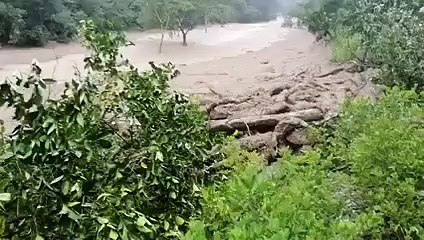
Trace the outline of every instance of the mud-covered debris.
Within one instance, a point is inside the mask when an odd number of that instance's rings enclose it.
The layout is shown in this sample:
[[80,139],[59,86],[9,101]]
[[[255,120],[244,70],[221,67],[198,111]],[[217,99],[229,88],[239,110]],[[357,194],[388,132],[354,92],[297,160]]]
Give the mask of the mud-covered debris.
[[327,77],[333,75],[335,75],[345,70],[345,68],[343,67],[340,67],[336,68],[326,73],[315,76],[318,78],[322,78]]
[[240,118],[235,119],[219,120],[213,120],[209,122],[211,131],[225,131],[230,132],[236,130],[242,131],[249,130],[256,130],[260,132],[265,131],[272,131],[279,122],[287,118],[293,117],[298,118],[304,121],[316,121],[324,119],[324,114],[318,109],[308,109],[306,110],[292,112],[281,114],[270,115],[248,116]]
[[275,149],[277,146],[277,142],[272,132],[269,132],[261,134],[257,134],[250,136],[244,137],[240,139],[240,145],[245,148],[249,150],[256,151],[262,151],[266,149]]
[[279,145],[287,143],[286,142],[286,138],[294,131],[299,128],[306,128],[308,127],[308,123],[303,120],[299,118],[293,117],[287,117],[279,122],[277,126],[275,127],[274,132],[274,136],[276,140]]
[[293,146],[299,146],[312,145],[315,143],[309,138],[308,137],[307,130],[306,128],[304,129],[297,129],[295,130],[286,137],[287,144]]

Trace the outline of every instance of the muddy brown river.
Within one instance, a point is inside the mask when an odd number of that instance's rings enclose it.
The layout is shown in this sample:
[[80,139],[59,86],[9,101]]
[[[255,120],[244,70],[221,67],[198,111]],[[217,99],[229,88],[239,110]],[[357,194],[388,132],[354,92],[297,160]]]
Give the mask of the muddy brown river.
[[[153,61],[157,63],[172,61],[178,67],[182,74],[171,82],[171,89],[191,94],[199,94],[205,98],[221,96],[244,96],[253,93],[261,93],[288,83],[293,84],[292,91],[298,89],[305,99],[313,100],[315,104],[326,111],[335,110],[340,103],[359,84],[357,76],[343,72],[328,78],[315,79],[315,76],[326,72],[336,67],[330,60],[330,52],[323,44],[314,42],[314,36],[304,30],[281,28],[282,19],[270,22],[253,24],[229,24],[224,27],[218,26],[210,26],[206,34],[204,28],[197,28],[188,34],[189,47],[182,46],[180,35],[166,36],[162,54],[158,53],[160,33],[154,32],[129,32],[127,37],[137,45],[121,49],[122,53],[134,65],[140,69],[148,68],[148,62]],[[34,57],[38,60],[43,71],[42,76],[46,78],[53,78],[59,82],[51,87],[54,96],[63,88],[63,83],[73,77],[75,68],[83,70],[83,60],[87,52],[76,42],[68,44],[51,44],[43,48],[15,49],[0,49],[0,80],[11,76],[15,71],[28,72],[30,63]],[[0,119],[5,120],[6,129],[10,131],[14,124],[11,110],[2,108],[0,112]],[[307,97],[308,91],[304,90],[311,80],[322,86],[320,94],[315,91],[312,98]],[[304,100],[300,100],[294,106],[305,106]]]

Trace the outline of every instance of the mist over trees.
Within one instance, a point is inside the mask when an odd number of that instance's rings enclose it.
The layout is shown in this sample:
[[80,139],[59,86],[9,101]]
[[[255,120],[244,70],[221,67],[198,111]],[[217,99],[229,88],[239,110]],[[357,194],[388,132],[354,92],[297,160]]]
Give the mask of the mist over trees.
[[[76,36],[78,24],[81,20],[89,18],[98,24],[103,25],[105,21],[113,23],[113,30],[142,29],[148,29],[155,28],[181,31],[184,36],[197,25],[206,25],[214,23],[224,24],[230,22],[237,22],[246,23],[270,20],[276,16],[280,10],[281,2],[277,0],[162,0],[153,1],[148,0],[1,0],[0,5],[0,44],[27,46],[41,46],[50,41],[66,42],[71,40]],[[158,15],[158,8],[162,12]],[[166,18],[158,18],[160,16]]]

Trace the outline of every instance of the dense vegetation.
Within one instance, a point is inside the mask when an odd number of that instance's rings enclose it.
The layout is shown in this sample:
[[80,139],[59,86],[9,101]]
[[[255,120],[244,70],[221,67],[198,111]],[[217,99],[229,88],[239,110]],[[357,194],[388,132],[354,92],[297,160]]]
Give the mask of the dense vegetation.
[[105,20],[113,23],[113,29],[118,30],[133,28],[143,29],[160,27],[160,22],[166,20],[157,18],[154,5],[161,5],[160,10],[171,16],[170,22],[166,27],[170,30],[180,30],[182,23],[185,30],[199,24],[204,24],[206,19],[213,23],[236,22],[252,22],[272,19],[280,8],[278,0],[216,0],[212,1],[200,0],[160,0],[154,1],[146,0],[29,0],[1,0],[0,5],[0,44],[26,45],[39,46],[44,45],[48,40],[68,41],[77,35],[78,21],[89,18],[100,24],[104,25]]
[[169,93],[168,81],[177,74],[172,65],[152,66],[151,70],[141,73],[132,66],[118,67],[118,48],[125,44],[125,38],[119,34],[98,30],[90,20],[83,24],[81,31],[85,46],[92,50],[92,55],[86,61],[89,74],[86,78],[77,78],[68,83],[62,96],[59,100],[46,99],[47,91],[43,80],[34,75],[1,84],[0,104],[15,108],[15,118],[19,124],[12,134],[11,145],[2,151],[8,151],[14,154],[3,153],[0,165],[1,192],[0,201],[9,200],[2,205],[2,221],[1,236],[11,239],[94,239],[155,239],[179,235],[187,226],[186,222],[199,208],[199,187],[222,176],[215,164],[224,158],[220,150],[224,140],[220,135],[209,133],[204,113],[183,95]]
[[326,36],[328,41],[333,42],[333,51],[338,61],[356,60],[366,67],[380,68],[380,75],[377,82],[390,86],[399,86],[407,88],[416,88],[420,90],[424,87],[423,75],[424,75],[422,47],[424,40],[424,33],[422,25],[424,18],[423,8],[424,2],[419,0],[409,1],[390,1],[342,0],[325,0],[321,1],[313,0],[304,5],[306,9],[301,16],[308,27],[313,32]]

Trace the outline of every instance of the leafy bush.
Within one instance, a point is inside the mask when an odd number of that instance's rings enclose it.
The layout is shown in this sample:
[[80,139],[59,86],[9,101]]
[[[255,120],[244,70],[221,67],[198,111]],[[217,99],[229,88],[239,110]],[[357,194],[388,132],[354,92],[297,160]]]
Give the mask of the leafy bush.
[[357,101],[347,104],[346,109],[341,118],[334,138],[329,140],[332,144],[330,151],[335,153],[330,160],[346,168],[345,171],[350,173],[357,191],[364,203],[364,211],[377,211],[385,215],[381,231],[381,237],[386,238],[404,239],[421,237],[424,235],[423,208],[424,200],[422,196],[422,174],[424,170],[424,153],[422,148],[423,140],[423,126],[421,121],[424,111],[421,105],[419,96],[412,91],[402,91],[395,89],[390,91],[375,104],[364,101]]
[[345,31],[339,29],[333,34],[334,38],[333,37],[331,47],[332,55],[332,59],[336,62],[342,63],[361,58],[361,36],[358,34],[352,34],[346,31]]
[[235,176],[227,183],[221,186],[208,188],[203,193],[204,198],[202,219],[191,222],[191,230],[183,239],[235,239],[239,240],[250,239],[318,239],[352,239],[361,235],[379,224],[381,219],[376,213],[351,215],[348,203],[348,198],[342,194],[338,188],[348,183],[345,176],[335,173],[329,173],[319,166],[319,155],[311,152],[304,157],[295,157],[287,152],[277,165],[272,168],[262,168],[255,166],[247,168],[242,174]]
[[41,46],[45,44],[50,40],[54,40],[62,42],[72,40],[77,34],[77,26],[79,21],[89,17],[99,24],[107,20],[114,23],[114,29],[125,29],[133,27],[142,27],[140,22],[142,9],[144,4],[143,0],[130,1],[128,0],[112,1],[90,0],[54,0],[38,1],[16,0],[13,1],[7,0],[0,3],[0,43],[5,44],[22,45]]
[[321,0],[319,7],[313,8],[309,7],[316,5],[316,0],[310,0],[306,6],[308,11],[304,11],[305,22],[311,31],[320,33],[324,35],[330,35],[336,52],[335,57],[338,58],[340,54],[345,57],[342,50],[344,40],[331,33],[341,30],[351,36],[361,36],[354,41],[360,41],[360,48],[364,51],[363,61],[364,65],[369,66],[377,67],[381,69],[377,82],[390,86],[398,86],[410,89],[415,88],[418,90],[422,90],[424,86],[423,77],[424,76],[422,46],[424,43],[424,32],[422,26],[424,15],[420,10],[422,6],[422,1],[417,0],[411,1],[394,1],[380,0],[376,1],[358,0],[332,1],[334,0]]
[[422,120],[424,113],[421,103],[421,97],[413,91],[404,91],[394,89],[388,91],[377,103],[366,100],[355,100],[346,104],[338,122],[334,123],[331,136],[320,149],[308,151],[304,156],[294,156],[284,151],[277,166],[270,167],[252,166],[225,183],[204,190],[203,213],[199,219],[191,221],[191,229],[184,239],[355,239],[420,239],[424,236],[423,185],[424,158],[423,141],[424,128]]
[[177,74],[171,65],[156,66],[152,63],[152,69],[141,73],[132,66],[117,66],[119,47],[126,42],[124,36],[96,28],[91,21],[83,23],[81,34],[86,40],[84,44],[94,52],[86,61],[89,72],[88,77],[69,81],[61,98],[57,100],[46,99],[43,80],[31,75],[28,79],[20,79],[15,83],[7,81],[0,86],[1,92],[0,105],[7,104],[16,109],[15,118],[20,124],[14,131],[12,144],[14,155],[0,162],[0,192],[10,195],[10,201],[4,203],[1,214],[6,223],[2,237],[10,239],[143,239],[176,238],[187,226],[187,220],[199,210],[199,189],[203,184],[220,177],[219,168],[216,163],[224,159],[219,150],[224,138],[208,131],[205,114],[184,96],[169,93],[168,80]]

